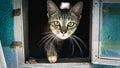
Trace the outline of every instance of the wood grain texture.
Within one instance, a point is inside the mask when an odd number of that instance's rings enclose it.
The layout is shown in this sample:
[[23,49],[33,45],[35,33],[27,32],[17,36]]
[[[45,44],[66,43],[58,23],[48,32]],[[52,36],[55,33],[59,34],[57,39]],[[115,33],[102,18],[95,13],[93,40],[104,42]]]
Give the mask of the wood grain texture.
[[12,10],[13,12],[12,4],[12,0],[0,0],[0,38],[2,45],[5,57],[7,65],[8,68],[17,68],[16,59],[16,54],[15,49],[11,49],[10,46],[10,45],[14,40],[14,29],[13,25],[14,25],[13,21]]

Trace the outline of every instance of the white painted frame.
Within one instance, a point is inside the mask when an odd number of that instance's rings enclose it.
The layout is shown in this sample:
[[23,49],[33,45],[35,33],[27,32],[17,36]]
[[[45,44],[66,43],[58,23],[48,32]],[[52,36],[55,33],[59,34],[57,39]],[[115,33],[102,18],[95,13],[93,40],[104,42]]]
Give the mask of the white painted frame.
[[2,46],[1,41],[0,39],[0,68],[7,68],[7,66],[4,55]]
[[14,16],[14,29],[15,41],[22,41],[22,45],[23,47],[22,48],[16,47],[16,51],[17,63],[17,68],[80,68],[78,67],[85,68],[91,68],[91,64],[89,63],[81,62],[83,63],[74,63],[76,62],[72,63],[43,63],[29,64],[25,64],[25,57],[24,53],[25,55],[24,50],[24,46],[25,48],[24,44],[25,46],[24,41],[24,33],[23,29],[24,31],[23,26],[24,26],[23,19],[23,11],[22,4],[23,6],[22,2],[23,3],[22,1],[24,0],[12,0],[13,4],[13,9],[17,9],[20,8],[21,10],[21,12],[20,16]]
[[13,5],[13,9],[17,9],[20,8],[21,9],[20,13],[21,12],[20,16],[14,16],[14,31],[15,41],[21,41],[22,43],[22,48],[16,47],[16,56],[17,64],[17,68],[21,68],[21,65],[23,65],[25,61],[24,56],[24,40],[23,27],[23,19],[22,6],[22,0],[12,0]]
[[92,23],[92,63],[95,64],[111,65],[120,66],[120,59],[119,61],[120,58],[110,57],[102,57],[101,54],[101,43],[100,38],[101,40],[100,36],[101,38],[100,31],[102,21],[101,23],[102,18],[101,20],[102,10],[102,3],[120,3],[120,0],[93,0],[93,10],[92,15],[93,13],[93,17],[92,20],[93,18]]

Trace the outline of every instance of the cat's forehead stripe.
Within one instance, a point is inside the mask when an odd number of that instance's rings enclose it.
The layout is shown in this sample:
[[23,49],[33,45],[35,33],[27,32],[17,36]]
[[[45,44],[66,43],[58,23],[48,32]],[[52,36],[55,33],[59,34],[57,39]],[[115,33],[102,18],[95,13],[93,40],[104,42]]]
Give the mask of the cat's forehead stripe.
[[68,14],[62,14],[58,15],[55,19],[59,19],[59,20],[63,19],[64,20],[68,19],[69,20],[73,20],[73,18]]

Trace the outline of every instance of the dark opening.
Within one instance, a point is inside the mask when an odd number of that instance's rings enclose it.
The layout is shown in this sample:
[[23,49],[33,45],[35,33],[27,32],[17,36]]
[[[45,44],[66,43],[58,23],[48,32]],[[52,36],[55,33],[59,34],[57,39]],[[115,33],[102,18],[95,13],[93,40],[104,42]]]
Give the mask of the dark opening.
[[[28,16],[28,35],[29,41],[28,39],[29,45],[29,57],[25,57],[28,59],[31,57],[35,59],[39,62],[48,62],[47,59],[46,54],[44,50],[44,45],[40,46],[39,46],[38,42],[40,41],[43,36],[41,33],[43,33],[46,27],[47,21],[48,21],[47,14],[46,4],[46,0],[29,0],[28,5],[29,8],[28,13],[29,13]],[[73,55],[71,55],[72,51],[72,46],[69,41],[70,40],[65,40],[65,43],[63,44],[61,49],[58,54],[59,54],[58,58],[58,62],[73,62],[88,61],[86,62],[90,61],[90,49],[89,40],[89,36],[90,32],[89,34],[91,19],[90,21],[91,17],[91,12],[92,2],[91,0],[80,0],[82,1],[83,1],[84,7],[83,6],[82,18],[80,22],[79,26],[76,32],[75,31],[75,35],[76,35],[80,38],[86,43],[87,47],[87,50],[79,41],[79,46],[80,46],[83,52],[83,54],[82,56],[77,45],[74,45],[74,50],[75,50]],[[53,0],[59,8],[61,2],[70,2],[72,6],[78,2],[81,1],[79,0]]]

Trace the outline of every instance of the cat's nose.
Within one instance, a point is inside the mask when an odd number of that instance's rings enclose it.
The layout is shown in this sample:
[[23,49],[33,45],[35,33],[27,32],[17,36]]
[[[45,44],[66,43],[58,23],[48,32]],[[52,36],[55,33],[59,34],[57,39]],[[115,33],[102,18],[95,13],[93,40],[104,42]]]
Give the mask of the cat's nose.
[[67,32],[62,32],[62,34],[65,34]]
[[68,31],[66,30],[62,30],[61,33],[64,34]]
[[62,34],[65,34],[67,31],[67,27],[63,26],[60,28]]

